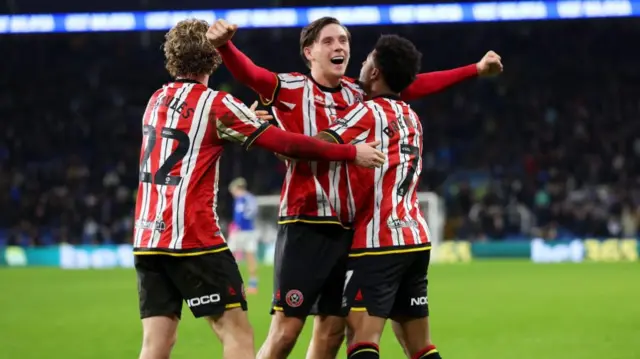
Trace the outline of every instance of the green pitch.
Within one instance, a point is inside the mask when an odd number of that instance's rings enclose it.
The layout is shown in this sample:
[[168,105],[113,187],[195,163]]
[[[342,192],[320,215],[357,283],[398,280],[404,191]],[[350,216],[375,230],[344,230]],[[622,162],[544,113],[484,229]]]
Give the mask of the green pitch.
[[[640,268],[637,263],[599,264],[562,264],[538,265],[527,262],[475,262],[471,264],[435,265],[431,267],[430,302],[432,313],[433,337],[445,358],[456,359],[621,359],[640,358]],[[136,278],[133,270],[104,270],[66,271],[55,269],[1,269],[0,274],[0,357],[10,359],[73,358],[135,358],[139,349],[141,331],[137,310]],[[203,321],[194,320],[186,305],[174,358],[220,358],[220,346]],[[249,297],[250,317],[255,330],[257,346],[261,344],[268,330],[270,318],[268,312],[271,293],[271,269],[265,266],[261,271],[261,293]],[[381,345],[382,357],[392,359],[403,357],[389,327]],[[303,358],[310,335],[310,324],[300,339],[291,358]],[[344,349],[339,357],[344,358]]]

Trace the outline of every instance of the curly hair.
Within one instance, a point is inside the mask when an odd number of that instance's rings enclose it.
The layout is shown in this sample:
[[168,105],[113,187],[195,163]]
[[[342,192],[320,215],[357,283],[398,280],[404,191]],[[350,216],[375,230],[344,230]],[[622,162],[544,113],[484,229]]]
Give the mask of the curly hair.
[[388,86],[394,93],[398,93],[402,91],[412,83],[416,78],[421,66],[421,61],[422,55],[411,41],[396,35],[382,35],[376,43],[374,59],[375,65],[381,72]]
[[205,20],[190,19],[179,21],[165,36],[165,40],[163,48],[165,57],[165,67],[172,77],[203,75],[209,75],[213,73],[223,61],[214,46],[208,39],[206,35],[209,25]]

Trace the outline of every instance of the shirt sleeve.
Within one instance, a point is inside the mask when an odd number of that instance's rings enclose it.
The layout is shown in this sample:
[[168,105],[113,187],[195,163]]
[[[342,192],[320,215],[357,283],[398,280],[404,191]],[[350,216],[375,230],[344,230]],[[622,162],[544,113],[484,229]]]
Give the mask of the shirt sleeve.
[[268,150],[286,155],[313,160],[340,161],[353,161],[356,157],[357,151],[355,146],[333,144],[300,134],[290,133],[281,130],[267,122],[261,122],[250,109],[231,95],[224,93],[215,100],[211,114],[214,118],[218,138],[241,143],[247,151],[254,143]]
[[301,106],[306,84],[308,79],[305,75],[298,73],[280,73],[274,74],[277,83],[272,93],[268,98],[260,94],[260,99],[263,105],[267,106],[270,105],[274,106],[280,110],[286,112],[293,111],[297,106]]
[[274,94],[278,84],[278,79],[275,73],[257,65],[246,55],[242,52],[230,41],[226,44],[218,49],[225,65],[233,76],[237,80],[253,89],[262,98],[268,98]]
[[414,82],[401,93],[402,100],[407,101],[415,100],[443,90],[464,80],[478,75],[476,64],[471,64],[469,65],[449,70],[424,73],[419,74]]
[[294,72],[290,73],[275,73],[265,68],[258,66],[246,55],[237,48],[232,42],[229,42],[218,49],[226,67],[229,69],[234,78],[253,89],[258,95],[263,105],[267,106],[271,105],[276,107],[282,111],[290,111],[302,103],[302,95],[308,78],[303,74]]
[[336,143],[345,144],[351,143],[354,144],[364,141],[369,135],[370,131],[374,124],[374,120],[369,107],[362,103],[356,103],[347,110],[345,116],[334,121],[330,127],[322,131],[320,131],[330,136]]
[[270,123],[260,121],[250,109],[242,102],[229,94],[225,94],[221,100],[214,102],[212,113],[215,117],[216,133],[220,139],[241,143],[247,149],[253,141],[269,127]]

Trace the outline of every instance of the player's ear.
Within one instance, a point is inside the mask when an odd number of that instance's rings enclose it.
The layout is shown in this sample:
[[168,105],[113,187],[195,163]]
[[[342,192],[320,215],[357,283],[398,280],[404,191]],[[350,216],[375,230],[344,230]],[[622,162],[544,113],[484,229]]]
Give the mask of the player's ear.
[[372,81],[377,80],[378,80],[381,73],[378,68],[374,67],[373,67],[371,71],[371,75],[370,77]]
[[308,62],[310,63],[312,59],[312,56],[311,47],[304,47],[303,50],[304,55]]

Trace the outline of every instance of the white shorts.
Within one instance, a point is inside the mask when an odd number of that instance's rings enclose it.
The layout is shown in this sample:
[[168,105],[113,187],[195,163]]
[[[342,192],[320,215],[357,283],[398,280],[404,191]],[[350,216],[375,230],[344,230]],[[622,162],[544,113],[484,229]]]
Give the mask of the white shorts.
[[229,237],[228,244],[229,249],[233,252],[242,251],[248,253],[256,253],[258,245],[259,235],[258,231],[254,230],[250,230],[248,231],[236,231]]

